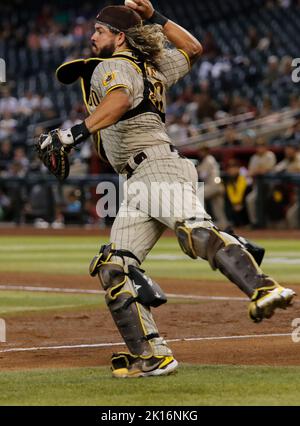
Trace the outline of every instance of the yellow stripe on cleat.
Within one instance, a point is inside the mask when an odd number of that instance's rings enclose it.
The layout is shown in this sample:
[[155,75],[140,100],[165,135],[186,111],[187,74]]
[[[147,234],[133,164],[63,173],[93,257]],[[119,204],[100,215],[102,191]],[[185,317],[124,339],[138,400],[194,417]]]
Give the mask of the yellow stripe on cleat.
[[161,364],[160,364],[158,368],[160,368],[160,369],[165,367],[170,364],[170,363],[174,361],[174,357],[170,357],[172,356],[169,357],[165,357],[165,358]]

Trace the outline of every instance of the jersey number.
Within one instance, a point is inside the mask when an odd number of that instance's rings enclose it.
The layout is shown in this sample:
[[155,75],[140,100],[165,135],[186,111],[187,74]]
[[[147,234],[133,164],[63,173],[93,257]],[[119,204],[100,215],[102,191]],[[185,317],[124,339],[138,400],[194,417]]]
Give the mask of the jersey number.
[[162,82],[156,78],[155,77],[155,72],[154,68],[147,66],[146,70],[148,77],[150,77],[151,81],[148,80],[150,84],[150,90],[149,99],[160,112],[164,113],[164,86]]
[[92,89],[90,95],[89,99],[88,104],[90,107],[97,107],[100,103],[100,101],[96,92]]

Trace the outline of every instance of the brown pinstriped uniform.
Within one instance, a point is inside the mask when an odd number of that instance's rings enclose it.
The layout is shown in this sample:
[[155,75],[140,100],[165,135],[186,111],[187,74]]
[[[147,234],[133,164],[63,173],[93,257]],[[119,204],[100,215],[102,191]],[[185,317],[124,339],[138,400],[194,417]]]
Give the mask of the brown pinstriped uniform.
[[[131,156],[138,153],[151,146],[172,143],[166,132],[165,126],[157,114],[147,113],[121,122],[101,131],[102,142],[107,156],[112,165],[118,173],[122,173],[124,168]],[[126,87],[131,93],[133,100],[133,108],[137,106],[143,98],[144,85],[141,70],[134,66],[133,62],[122,58],[113,58],[105,60],[98,65],[94,71],[91,81],[91,88],[92,92],[90,99],[97,96],[100,100],[113,89],[120,87]],[[155,85],[157,85],[158,89],[154,96],[160,97],[157,101],[161,110],[165,113],[166,101],[166,89],[175,83],[189,71],[189,66],[184,54],[177,50],[166,50],[166,52],[160,66],[160,72],[152,68],[147,68],[148,79]],[[133,53],[128,51],[118,52],[131,58]],[[92,99],[90,103],[91,113],[96,107]]]
[[[130,250],[143,262],[145,258],[167,227],[174,229],[176,221],[182,221],[189,218],[195,214],[189,212],[189,208],[196,204],[198,209],[198,217],[209,218],[195,195],[195,185],[198,179],[195,167],[191,161],[179,157],[178,152],[171,152],[170,147],[172,142],[166,132],[165,126],[158,114],[148,112],[118,123],[101,131],[102,142],[108,159],[116,171],[121,174],[125,173],[125,167],[128,163],[135,171],[127,183],[141,182],[149,188],[151,182],[188,183],[190,194],[185,215],[176,209],[176,200],[171,202],[174,213],[172,217],[152,218],[149,211],[139,210],[138,217],[129,217],[121,213],[127,211],[137,212],[131,205],[131,198],[127,203],[122,205],[112,228],[110,241],[116,244],[116,248]],[[95,68],[91,81],[90,110],[93,111],[98,103],[112,90],[123,87],[128,89],[133,99],[133,109],[143,100],[144,85],[142,72],[128,59],[112,58],[102,62]],[[153,100],[161,112],[165,113],[166,103],[166,90],[189,72],[189,61],[187,56],[184,52],[174,49],[166,50],[159,67],[159,71],[151,67],[147,68],[147,76],[157,90],[153,95]],[[140,305],[140,311],[146,334],[158,333],[150,310]],[[170,354],[170,350],[162,338],[155,338],[150,342],[155,355],[165,355]],[[137,168],[132,157],[141,152],[147,153],[147,157]],[[131,281],[127,280],[127,289],[135,293]],[[161,197],[154,202],[161,203],[171,201]],[[133,54],[129,51],[119,52],[127,55],[130,60]],[[136,262],[132,259],[127,259],[127,265]],[[113,261],[120,262],[118,257]]]

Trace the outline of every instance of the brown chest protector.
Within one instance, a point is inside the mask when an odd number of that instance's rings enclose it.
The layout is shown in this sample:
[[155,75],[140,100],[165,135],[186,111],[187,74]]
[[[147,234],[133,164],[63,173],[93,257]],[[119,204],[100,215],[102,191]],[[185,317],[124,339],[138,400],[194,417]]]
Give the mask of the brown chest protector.
[[[76,60],[64,63],[56,70],[56,76],[59,81],[64,84],[72,84],[80,79],[83,98],[86,107],[90,114],[89,101],[91,90],[91,79],[95,69],[99,64],[105,60],[100,58],[90,58],[85,60],[83,59]],[[151,100],[150,97],[154,90],[153,84],[147,79],[146,64],[143,60],[125,55],[117,54],[112,58],[124,59],[133,63],[142,72],[144,84],[143,100],[134,108],[128,111],[121,117],[119,121],[124,121],[142,114],[150,112],[158,115],[164,123],[165,121],[165,114],[160,111]],[[106,154],[101,141],[100,131],[93,135],[96,150],[101,160],[108,162]]]

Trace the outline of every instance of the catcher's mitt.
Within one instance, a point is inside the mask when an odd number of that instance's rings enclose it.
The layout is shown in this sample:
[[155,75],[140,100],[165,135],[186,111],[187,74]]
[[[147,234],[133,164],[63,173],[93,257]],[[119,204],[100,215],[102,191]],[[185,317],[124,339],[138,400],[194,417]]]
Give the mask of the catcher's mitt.
[[50,134],[43,134],[39,137],[39,141],[36,145],[36,150],[40,159],[50,172],[57,178],[61,181],[65,180],[69,176],[70,166],[68,156],[71,148],[63,146],[60,140],[57,130],[55,130],[50,132],[51,139],[51,143],[43,149],[41,149],[41,146],[44,141]]

